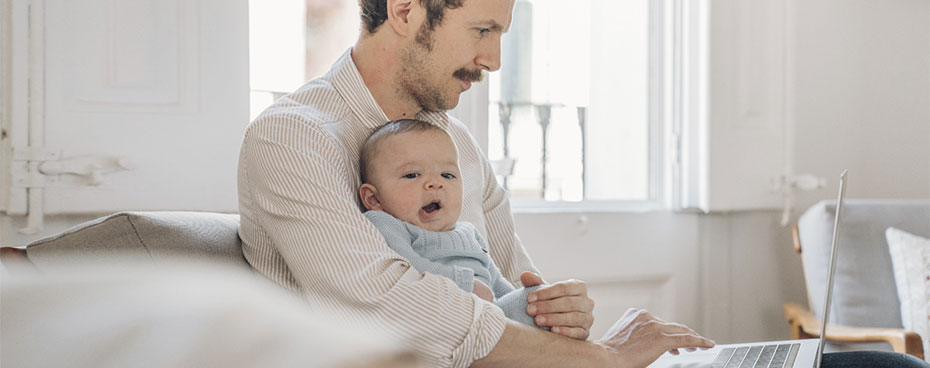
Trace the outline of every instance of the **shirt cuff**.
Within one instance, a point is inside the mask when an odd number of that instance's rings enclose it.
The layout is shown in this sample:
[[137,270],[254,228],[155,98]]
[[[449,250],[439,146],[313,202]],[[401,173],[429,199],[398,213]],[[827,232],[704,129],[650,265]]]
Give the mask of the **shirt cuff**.
[[468,367],[473,362],[487,356],[498,342],[502,336],[508,320],[500,308],[473,295],[473,300],[475,300],[475,313],[473,323],[462,344],[453,351],[452,358],[452,367]]

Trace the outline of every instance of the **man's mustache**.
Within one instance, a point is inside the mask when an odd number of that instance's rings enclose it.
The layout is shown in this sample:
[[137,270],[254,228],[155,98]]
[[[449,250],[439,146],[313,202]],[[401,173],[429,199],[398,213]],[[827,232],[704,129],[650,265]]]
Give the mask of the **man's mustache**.
[[463,68],[454,72],[453,76],[461,80],[471,82],[481,82],[483,79],[483,74],[481,69],[475,70],[468,70]]

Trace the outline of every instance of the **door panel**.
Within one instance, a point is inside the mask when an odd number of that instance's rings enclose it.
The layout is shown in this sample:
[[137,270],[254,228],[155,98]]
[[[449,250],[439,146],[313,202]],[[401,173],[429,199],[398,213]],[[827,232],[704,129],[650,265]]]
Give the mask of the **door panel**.
[[83,1],[47,0],[45,4],[44,123],[46,150],[58,151],[66,169],[63,174],[53,175],[53,184],[45,189],[45,212],[49,214],[107,212],[122,210],[202,210],[232,212],[237,211],[236,166],[242,134],[248,122],[248,9],[246,0],[87,0]]

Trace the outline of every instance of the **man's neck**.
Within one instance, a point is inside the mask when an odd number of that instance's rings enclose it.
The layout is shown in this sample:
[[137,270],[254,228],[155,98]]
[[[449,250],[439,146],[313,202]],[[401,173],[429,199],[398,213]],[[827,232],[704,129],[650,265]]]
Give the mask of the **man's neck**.
[[363,35],[352,49],[351,54],[352,59],[360,73],[364,82],[378,105],[389,119],[393,120],[405,118],[413,118],[423,109],[418,103],[408,96],[404,95],[397,83],[397,76],[401,68],[400,57],[402,50],[401,45],[393,45],[389,42],[374,39],[379,35]]

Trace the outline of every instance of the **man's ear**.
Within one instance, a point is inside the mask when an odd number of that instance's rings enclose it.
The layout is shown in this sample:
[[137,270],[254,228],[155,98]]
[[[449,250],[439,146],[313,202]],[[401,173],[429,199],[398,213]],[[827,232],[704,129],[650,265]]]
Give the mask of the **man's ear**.
[[372,184],[366,183],[360,187],[359,192],[360,198],[362,202],[366,209],[371,210],[382,210],[382,207],[380,201],[377,196],[377,190]]
[[387,0],[387,15],[388,19],[386,21],[393,30],[399,35],[405,37],[411,35],[415,35],[422,21],[420,18],[423,18],[422,14],[425,13],[420,5],[418,0]]

